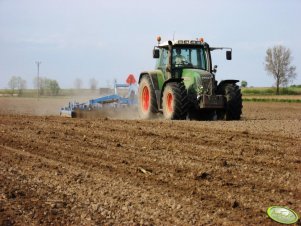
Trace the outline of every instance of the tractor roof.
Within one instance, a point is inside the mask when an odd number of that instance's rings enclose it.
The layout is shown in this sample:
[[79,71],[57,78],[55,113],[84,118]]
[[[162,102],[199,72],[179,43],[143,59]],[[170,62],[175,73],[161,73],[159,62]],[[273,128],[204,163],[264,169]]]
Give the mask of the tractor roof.
[[[204,42],[203,42],[196,40],[175,40],[171,41],[172,43],[172,45],[189,45],[193,46],[198,45],[202,46],[206,43]],[[166,41],[158,45],[158,47],[165,47],[169,45],[168,42],[170,41]]]

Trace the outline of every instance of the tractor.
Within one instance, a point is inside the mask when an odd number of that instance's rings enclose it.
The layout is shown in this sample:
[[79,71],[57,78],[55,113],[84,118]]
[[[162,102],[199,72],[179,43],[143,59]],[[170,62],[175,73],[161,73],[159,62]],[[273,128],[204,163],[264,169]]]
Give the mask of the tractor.
[[139,79],[138,102],[138,108],[139,114],[142,119],[148,119],[157,118],[162,112],[165,119],[174,120],[238,120],[241,118],[242,110],[242,97],[240,88],[237,84],[239,80],[230,79],[217,82],[215,76],[217,66],[212,67],[211,51],[226,49],[226,60],[232,60],[232,49],[225,47],[210,47],[208,43],[204,42],[203,38],[196,40],[178,40],[168,41],[161,43],[161,37],[157,36],[158,45],[153,48],[153,58],[157,59],[156,63],[155,70],[145,71],[140,74]]

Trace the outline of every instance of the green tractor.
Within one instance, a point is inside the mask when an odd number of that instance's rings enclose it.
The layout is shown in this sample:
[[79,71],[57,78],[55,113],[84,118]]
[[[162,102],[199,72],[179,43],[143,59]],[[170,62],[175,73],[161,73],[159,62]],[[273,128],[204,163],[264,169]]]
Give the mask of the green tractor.
[[147,71],[141,73],[139,79],[138,106],[139,114],[142,119],[151,119],[157,117],[158,113],[163,113],[164,119],[177,120],[183,120],[187,119],[194,120],[212,120],[216,119],[223,120],[240,120],[242,112],[242,100],[240,87],[236,84],[240,80],[223,80],[218,85],[215,78],[216,66],[212,67],[211,51],[219,49],[228,49],[226,52],[226,60],[232,60],[232,49],[223,47],[210,47],[208,43],[204,42],[203,39],[197,40],[177,40],[165,42],[160,44],[161,38],[157,37],[158,45],[153,48],[153,56],[157,61],[155,70]]

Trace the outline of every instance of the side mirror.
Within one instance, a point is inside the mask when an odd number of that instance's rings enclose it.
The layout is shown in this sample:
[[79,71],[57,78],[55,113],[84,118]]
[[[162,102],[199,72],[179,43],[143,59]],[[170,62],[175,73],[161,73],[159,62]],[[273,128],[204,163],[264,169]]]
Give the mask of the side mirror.
[[154,58],[158,59],[160,55],[159,53],[159,49],[153,49],[153,58]]
[[232,60],[232,51],[226,51],[226,59],[228,60]]
[[217,67],[219,66],[215,65],[214,66],[214,67],[212,71],[214,73],[218,72],[217,71]]

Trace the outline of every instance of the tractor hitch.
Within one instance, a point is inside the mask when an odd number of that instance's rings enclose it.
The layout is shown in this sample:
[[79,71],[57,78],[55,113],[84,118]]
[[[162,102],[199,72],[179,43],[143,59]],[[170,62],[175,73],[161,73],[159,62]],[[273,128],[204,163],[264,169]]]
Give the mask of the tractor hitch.
[[199,105],[200,108],[213,108],[215,109],[224,108],[225,101],[224,100],[224,96],[222,95],[209,95],[203,94],[198,97]]

